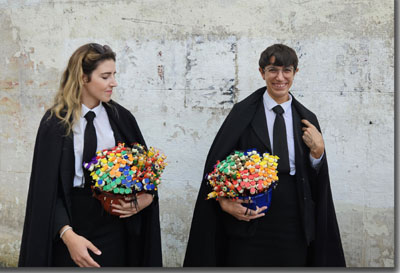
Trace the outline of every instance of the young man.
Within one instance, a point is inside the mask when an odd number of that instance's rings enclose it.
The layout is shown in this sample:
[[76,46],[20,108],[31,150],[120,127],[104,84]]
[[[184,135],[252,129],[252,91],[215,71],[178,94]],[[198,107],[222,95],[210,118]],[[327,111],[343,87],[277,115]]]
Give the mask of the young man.
[[346,266],[330,188],[327,160],[324,148],[324,143],[316,116],[297,101],[289,91],[297,71],[298,59],[294,50],[282,44],[276,44],[267,48],[261,55],[259,62],[259,70],[266,83],[266,87],[261,88],[234,106],[221,127],[212,145],[207,158],[203,177],[212,170],[217,160],[222,160],[234,150],[244,150],[256,148],[259,153],[267,152],[279,156],[278,167],[279,185],[273,190],[271,206],[266,213],[260,213],[264,208],[246,211],[241,202],[222,198],[217,201],[205,199],[211,190],[203,178],[196,204],[185,258],[183,266]]

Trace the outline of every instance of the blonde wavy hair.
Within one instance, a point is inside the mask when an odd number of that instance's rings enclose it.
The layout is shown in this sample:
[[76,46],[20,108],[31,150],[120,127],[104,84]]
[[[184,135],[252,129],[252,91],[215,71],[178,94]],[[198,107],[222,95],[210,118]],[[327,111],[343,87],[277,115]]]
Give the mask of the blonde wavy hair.
[[83,83],[83,75],[86,75],[90,82],[92,73],[102,61],[111,59],[115,61],[116,55],[109,46],[95,43],[89,43],[80,47],[74,52],[70,58],[66,69],[63,74],[60,82],[60,86],[54,100],[54,104],[50,109],[51,113],[50,116],[55,115],[66,128],[66,135],[69,135],[72,130],[73,125],[79,120],[81,112],[81,98]]

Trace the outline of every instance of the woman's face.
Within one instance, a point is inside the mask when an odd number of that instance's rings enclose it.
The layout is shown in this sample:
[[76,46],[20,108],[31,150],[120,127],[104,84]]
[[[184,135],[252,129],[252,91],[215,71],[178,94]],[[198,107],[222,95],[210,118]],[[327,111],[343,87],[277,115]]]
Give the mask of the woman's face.
[[100,63],[96,69],[92,72],[90,81],[86,74],[83,78],[84,82],[82,93],[82,103],[86,106],[91,109],[99,105],[100,101],[102,102],[106,102],[110,101],[113,89],[113,88],[117,86],[117,83],[115,79],[116,69],[114,60],[110,59],[111,60],[105,60]]

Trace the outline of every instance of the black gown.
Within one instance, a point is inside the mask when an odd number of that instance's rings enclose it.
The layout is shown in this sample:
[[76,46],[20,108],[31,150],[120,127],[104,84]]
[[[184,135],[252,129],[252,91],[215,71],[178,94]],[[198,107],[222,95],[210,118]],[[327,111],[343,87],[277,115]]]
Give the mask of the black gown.
[[[302,227],[295,182],[296,182],[295,176],[287,174],[279,173],[279,180],[278,185],[273,191],[271,204],[267,211],[265,216],[260,218],[258,221],[257,227],[251,236],[243,234],[230,234],[227,236],[226,257],[226,266],[270,266],[274,267],[283,266],[306,266],[307,252],[307,245]],[[232,228],[229,226],[225,226],[225,231]],[[233,217],[227,214],[226,217]]]
[[[292,227],[289,232],[299,250],[304,249],[306,262],[305,266],[345,266],[345,260],[330,188],[329,176],[326,152],[321,162],[316,170],[311,167],[309,160],[309,149],[302,140],[301,119],[307,119],[320,131],[319,125],[315,115],[301,104],[292,96],[293,127],[294,131],[296,175],[292,178],[288,177],[287,183],[292,182],[292,187],[286,189],[282,196],[291,196],[287,198],[294,204],[286,204],[292,207],[289,211]],[[196,203],[183,266],[191,267],[196,266],[269,266],[268,262],[262,263],[262,255],[254,257],[254,250],[271,251],[271,246],[263,247],[264,244],[279,244],[279,237],[273,236],[273,242],[264,231],[270,231],[277,230],[276,235],[282,236],[286,233],[273,225],[288,219],[273,212],[273,207],[281,204],[274,199],[284,187],[282,182],[272,194],[272,202],[270,210],[266,216],[247,222],[241,221],[222,211],[216,200],[205,200],[211,189],[203,178]],[[234,150],[241,149],[255,148],[260,152],[271,152],[271,146],[269,140],[263,101],[263,97],[266,87],[259,89],[245,99],[234,106],[222,125],[215,138],[207,157],[203,177],[212,170],[216,161],[223,159]],[[274,223],[269,222],[269,218],[274,218]],[[288,228],[288,222],[283,228]],[[254,261],[259,257],[261,261]],[[258,241],[262,244],[257,246]],[[235,252],[236,256],[232,257]]]
[[[19,260],[19,267],[30,267],[37,266],[41,267],[52,266],[63,255],[69,255],[61,241],[57,234],[57,223],[63,223],[80,222],[72,217],[76,202],[72,202],[71,198],[77,197],[73,189],[74,166],[73,135],[65,136],[65,129],[54,115],[49,119],[50,114],[48,110],[41,121],[36,140],[27,203]],[[116,216],[106,215],[105,218],[111,228],[116,222],[114,235],[106,238],[113,240],[121,240],[115,237],[122,232],[127,246],[133,246],[124,249],[121,253],[127,253],[128,257],[125,266],[162,266],[161,240],[159,216],[159,205],[157,194],[151,205],[144,209],[136,215],[125,219],[120,219]],[[134,142],[146,145],[135,119],[129,111],[115,102],[111,101],[107,104],[103,104],[107,112],[116,142],[123,142],[128,145]],[[90,204],[98,207],[90,209],[100,210],[99,202],[94,199],[87,199]],[[57,197],[61,197],[64,205],[62,210],[58,206]],[[64,247],[64,254],[59,248]],[[56,214],[55,211],[62,212]],[[60,256],[55,257],[55,253]]]

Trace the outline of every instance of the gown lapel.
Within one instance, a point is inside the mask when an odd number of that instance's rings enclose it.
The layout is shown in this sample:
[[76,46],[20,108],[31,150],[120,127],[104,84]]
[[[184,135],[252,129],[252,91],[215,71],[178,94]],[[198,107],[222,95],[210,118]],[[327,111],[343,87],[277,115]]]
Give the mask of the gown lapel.
[[269,153],[272,153],[272,151],[269,137],[266,118],[263,101],[262,100],[258,103],[257,108],[254,117],[251,122],[251,124],[256,134],[264,145],[265,145],[266,149]]
[[[303,143],[304,143],[302,139],[302,125],[301,118],[298,112],[292,103],[292,111],[293,127],[293,131],[295,147],[295,162],[300,162],[304,155]],[[297,167],[296,170],[298,169]]]
[[[118,119],[118,117],[115,109],[112,109],[112,106],[108,106],[107,104],[103,104],[108,116],[111,127],[114,134],[115,141],[115,145],[118,145],[118,143],[121,143],[126,141],[122,136],[116,122],[116,119]],[[131,143],[125,143],[128,145]]]

